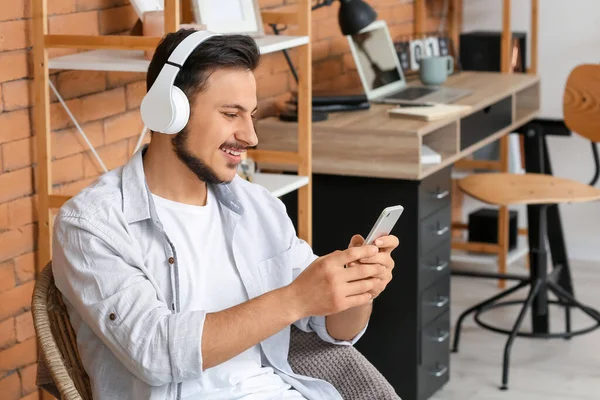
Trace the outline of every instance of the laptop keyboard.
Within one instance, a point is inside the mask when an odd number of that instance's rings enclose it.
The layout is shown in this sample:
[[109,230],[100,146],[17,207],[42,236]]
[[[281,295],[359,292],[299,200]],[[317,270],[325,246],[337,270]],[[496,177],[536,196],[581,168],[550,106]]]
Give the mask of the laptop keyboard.
[[386,96],[386,98],[406,100],[414,100],[439,90],[435,88],[417,87],[408,87],[397,93]]

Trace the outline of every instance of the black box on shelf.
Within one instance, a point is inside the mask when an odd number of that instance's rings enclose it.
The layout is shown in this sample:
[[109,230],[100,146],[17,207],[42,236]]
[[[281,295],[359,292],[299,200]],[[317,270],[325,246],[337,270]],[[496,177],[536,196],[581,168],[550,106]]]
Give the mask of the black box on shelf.
[[[500,72],[501,42],[501,31],[474,31],[460,34],[460,65],[463,70]],[[511,44],[513,55],[512,65],[513,67],[513,72],[525,72],[527,59],[526,44],[526,33],[522,32],[513,32],[513,39]]]
[[[489,208],[481,208],[469,214],[468,221],[468,242],[498,243],[498,210]],[[509,210],[509,250],[513,250],[517,246],[518,226],[518,212],[515,210]]]

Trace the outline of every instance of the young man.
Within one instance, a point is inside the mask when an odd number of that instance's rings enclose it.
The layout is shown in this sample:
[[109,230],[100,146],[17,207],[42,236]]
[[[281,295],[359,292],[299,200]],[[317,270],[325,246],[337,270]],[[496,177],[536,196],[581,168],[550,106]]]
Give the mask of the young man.
[[[252,38],[236,35],[211,37],[196,47],[183,65],[174,83],[189,99],[191,111],[188,124],[176,135],[153,132],[150,144],[136,153],[128,164],[106,174],[63,206],[55,221],[53,268],[56,285],[63,294],[77,337],[79,352],[92,384],[94,399],[339,399],[339,394],[329,383],[295,374],[287,363],[290,324],[317,334],[326,341],[343,345],[355,343],[367,327],[373,300],[388,284],[394,264],[390,254],[398,244],[397,237],[382,237],[376,246],[364,246],[360,235],[352,238],[348,249],[317,258],[307,244],[298,238],[281,202],[264,189],[237,177],[236,170],[242,152],[258,143],[253,120],[257,111],[256,84],[253,73],[259,62],[259,52]],[[149,90],[175,47],[192,32],[183,30],[166,36],[157,48],[146,75]]]

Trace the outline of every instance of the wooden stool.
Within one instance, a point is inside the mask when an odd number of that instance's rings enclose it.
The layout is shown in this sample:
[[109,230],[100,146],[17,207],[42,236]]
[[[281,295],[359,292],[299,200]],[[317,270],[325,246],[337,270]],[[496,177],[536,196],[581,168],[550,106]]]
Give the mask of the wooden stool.
[[[569,338],[592,331],[600,326],[600,313],[575,299],[568,269],[556,264],[552,272],[548,273],[546,209],[551,205],[584,202],[600,200],[600,190],[593,187],[600,176],[600,162],[596,145],[600,138],[600,115],[598,111],[600,103],[600,65],[582,65],[574,69],[569,76],[564,97],[564,120],[569,129],[591,140],[596,171],[591,183],[587,184],[543,174],[526,174],[488,173],[471,175],[459,181],[460,190],[483,202],[496,206],[527,205],[529,225],[528,230],[530,271],[528,276],[509,274],[470,272],[460,273],[469,276],[499,279],[515,280],[520,282],[513,287],[487,299],[466,310],[459,316],[455,329],[453,352],[458,352],[461,327],[465,317],[472,313],[476,322],[485,329],[509,335],[505,346],[501,389],[506,390],[508,381],[508,369],[511,346],[516,336],[535,338]],[[520,312],[511,330],[496,327],[480,320],[479,315],[494,308],[522,304]],[[543,138],[539,135],[525,135],[525,145],[536,151],[525,152],[530,159],[525,162],[541,166],[544,172]],[[549,303],[563,306],[565,310],[565,332],[549,333]],[[595,324],[584,329],[571,331],[570,307],[576,307],[592,318]],[[525,300],[498,302],[503,298],[524,287],[529,287],[529,293]],[[532,332],[521,332],[520,328],[526,313],[530,308],[532,316]],[[554,293],[559,300],[549,300],[548,291]]]

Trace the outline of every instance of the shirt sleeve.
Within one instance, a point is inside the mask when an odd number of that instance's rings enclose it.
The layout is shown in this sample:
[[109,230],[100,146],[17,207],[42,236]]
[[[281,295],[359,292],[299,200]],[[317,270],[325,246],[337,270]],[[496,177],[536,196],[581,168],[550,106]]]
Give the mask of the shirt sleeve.
[[53,239],[53,272],[56,286],[74,310],[130,372],[150,385],[159,386],[169,383],[199,378],[202,374],[201,340],[206,313],[202,311],[174,313],[163,299],[157,286],[144,271],[144,266],[132,261],[132,251],[126,251],[131,244],[126,243],[125,227],[119,228],[124,231],[106,232],[81,217],[56,217]]

